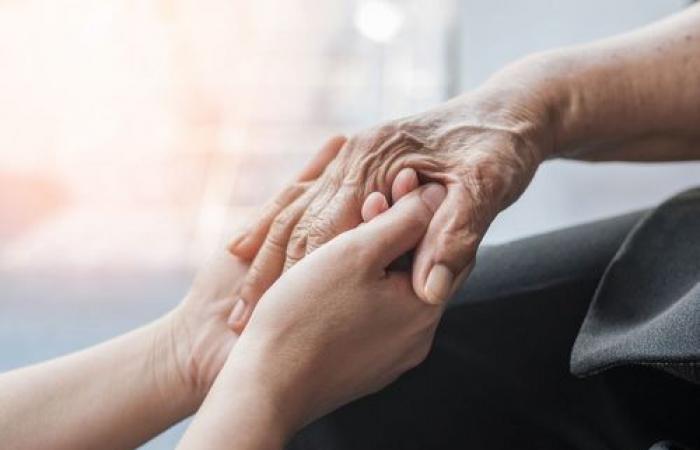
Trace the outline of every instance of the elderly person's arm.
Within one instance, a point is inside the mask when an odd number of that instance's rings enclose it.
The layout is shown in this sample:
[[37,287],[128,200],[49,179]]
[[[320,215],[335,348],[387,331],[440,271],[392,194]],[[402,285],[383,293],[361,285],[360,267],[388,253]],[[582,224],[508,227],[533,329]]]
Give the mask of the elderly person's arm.
[[[700,6],[694,6],[679,14],[636,31],[591,44],[534,55],[510,65],[490,78],[483,86],[424,113],[390,122],[351,138],[322,177],[303,194],[277,203],[274,215],[269,212],[232,243],[232,252],[254,261],[241,296],[249,310],[282,271],[342,231],[356,226],[361,220],[361,204],[368,193],[377,190],[388,195],[394,178],[405,167],[415,168],[422,179],[443,182],[448,192],[446,201],[434,217],[414,261],[413,281],[416,291],[426,302],[442,303],[470,270],[478,245],[496,215],[519,197],[544,159],[560,157],[594,160],[679,160],[700,158]],[[245,316],[235,326],[244,326]]]

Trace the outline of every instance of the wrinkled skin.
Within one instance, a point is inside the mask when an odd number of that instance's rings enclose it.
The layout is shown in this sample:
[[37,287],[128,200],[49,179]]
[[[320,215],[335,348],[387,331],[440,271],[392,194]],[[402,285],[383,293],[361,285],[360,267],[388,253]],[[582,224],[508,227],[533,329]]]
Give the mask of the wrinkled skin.
[[[391,122],[358,134],[348,141],[320,178],[302,193],[278,199],[275,218],[256,221],[251,230],[232,241],[231,252],[254,262],[240,294],[250,308],[281,273],[339,233],[357,226],[362,221],[361,204],[371,192],[378,191],[390,197],[392,183],[402,168],[414,168],[423,182],[436,181],[447,187],[447,198],[435,216],[415,255],[412,280],[415,291],[423,300],[432,303],[442,303],[467,275],[472,266],[478,245],[493,219],[523,192],[551,146],[546,131],[547,114],[535,98],[505,106],[492,91],[487,95],[471,94],[452,100],[431,111]],[[431,281],[430,270],[440,264],[444,269]],[[286,192],[301,188],[292,186]]]

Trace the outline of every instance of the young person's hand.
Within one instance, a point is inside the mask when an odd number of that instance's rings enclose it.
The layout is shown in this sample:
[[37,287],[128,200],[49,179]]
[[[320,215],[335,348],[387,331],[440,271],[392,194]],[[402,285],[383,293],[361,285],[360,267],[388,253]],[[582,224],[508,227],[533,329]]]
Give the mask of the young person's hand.
[[167,332],[170,336],[171,350],[175,360],[179,378],[184,384],[183,389],[190,391],[201,403],[223,365],[238,336],[231,328],[228,323],[237,299],[237,293],[248,271],[249,264],[223,250],[210,258],[202,267],[197,275],[189,292],[181,304],[167,316]]
[[356,398],[377,391],[423,360],[428,353],[443,308],[422,302],[413,290],[410,273],[388,269],[393,261],[416,247],[424,235],[433,216],[445,197],[445,187],[435,184],[428,184],[406,195],[391,208],[355,229],[342,233],[285,273],[262,297],[182,444],[210,448],[224,445],[241,449],[277,447],[302,425]]
[[[45,448],[60,449],[93,448],[109,449],[134,448],[196,411],[225,362],[238,337],[230,324],[247,309],[237,301],[241,284],[249,270],[249,264],[222,250],[204,265],[183,302],[171,312],[147,325],[94,347],[40,364],[0,374],[0,435],[3,439],[3,448]],[[344,141],[341,136],[330,140],[302,172],[293,186],[302,193],[309,181],[322,173]],[[273,217],[276,213],[275,205],[282,204],[284,199],[277,199],[267,210]]]
[[288,204],[294,202],[304,202],[308,195],[308,190],[333,162],[346,141],[345,137],[340,135],[329,138],[292,182],[264,206],[256,219],[232,241],[231,248],[235,247],[239,250],[235,255],[252,264],[246,278],[247,282],[240,287],[237,299],[229,319],[229,324],[233,330],[240,334],[248,321],[257,301],[281,274],[283,270],[283,260],[269,258],[273,255],[278,254],[285,243],[268,238],[268,232],[273,231],[277,234],[284,231],[279,227],[286,227],[286,221],[289,217],[285,210]]
[[[250,263],[223,250],[212,256],[202,267],[182,304],[171,313],[170,331],[181,378],[186,384],[186,389],[192,389],[197,397],[203,399],[226,359],[252,310],[252,305],[246,305],[240,298],[240,290],[246,276],[255,277],[261,274],[249,274]],[[256,224],[264,223],[275,218],[283,204],[304,192],[311,182],[320,176],[346,141],[342,136],[335,136],[328,140],[297,176],[290,186],[264,206]],[[263,239],[264,235],[260,236],[248,234],[249,239]]]

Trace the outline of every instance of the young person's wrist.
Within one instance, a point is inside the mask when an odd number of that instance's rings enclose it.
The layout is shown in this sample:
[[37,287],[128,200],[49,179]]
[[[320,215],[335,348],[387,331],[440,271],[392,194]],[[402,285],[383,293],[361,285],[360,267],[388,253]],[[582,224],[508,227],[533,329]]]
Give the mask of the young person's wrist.
[[274,426],[274,437],[283,442],[292,436],[306,421],[304,414],[306,383],[297,383],[295,374],[279,371],[285,365],[276,363],[278,355],[266,349],[275,345],[267,345],[259,339],[253,338],[248,340],[243,340],[234,348],[215,383],[216,395],[240,399],[241,404],[247,404],[254,409],[264,422]]
[[206,394],[196,387],[190,380],[183,362],[188,359],[187,350],[189,345],[178,320],[178,313],[175,309],[147,326],[150,331],[148,364],[159,400],[165,408],[176,409],[182,418],[191,415],[201,404]]
[[218,375],[208,394],[181,443],[179,448],[235,448],[241,450],[281,450],[298,428],[295,418],[299,418],[293,403],[289,402],[284,390],[276,380],[270,377],[270,367],[265,363],[263,355],[257,355],[257,347],[252,353],[232,351],[226,363]]

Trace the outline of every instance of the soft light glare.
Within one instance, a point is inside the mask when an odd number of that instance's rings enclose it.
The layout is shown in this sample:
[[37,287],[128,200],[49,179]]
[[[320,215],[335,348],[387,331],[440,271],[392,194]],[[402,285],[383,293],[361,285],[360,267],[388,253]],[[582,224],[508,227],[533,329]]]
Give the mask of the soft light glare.
[[362,3],[358,9],[355,18],[355,24],[360,33],[369,39],[379,43],[386,43],[395,38],[399,31],[403,22],[403,14],[397,6],[391,3],[384,1],[375,0]]

